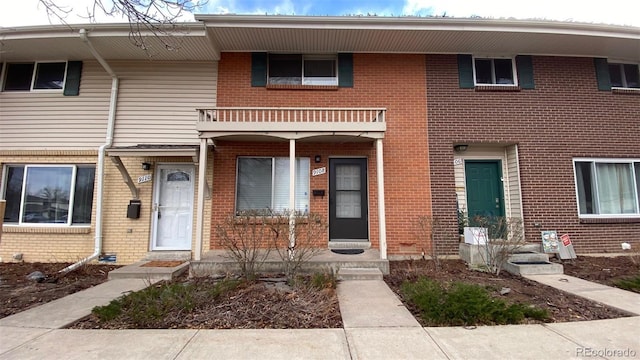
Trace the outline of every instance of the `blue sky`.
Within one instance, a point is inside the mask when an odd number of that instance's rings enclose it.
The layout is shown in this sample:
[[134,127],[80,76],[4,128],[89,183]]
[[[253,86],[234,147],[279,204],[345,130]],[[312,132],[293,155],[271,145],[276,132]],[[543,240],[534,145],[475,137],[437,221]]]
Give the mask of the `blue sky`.
[[[640,0],[608,0],[604,2],[584,0],[543,0],[529,1],[507,0],[325,0],[321,1],[299,0],[209,0],[197,13],[225,14],[229,13],[244,14],[341,16],[348,15],[476,17],[503,19],[507,18],[524,19],[537,19],[625,25],[640,27]],[[60,22],[53,19],[48,19],[44,7],[38,4],[38,0],[0,0],[0,26],[14,26],[43,25]],[[54,0],[71,10],[65,21],[72,24],[88,22],[86,18],[81,16],[95,0]],[[118,18],[98,16],[98,22],[122,22]],[[183,20],[193,20],[193,15],[187,14]]]

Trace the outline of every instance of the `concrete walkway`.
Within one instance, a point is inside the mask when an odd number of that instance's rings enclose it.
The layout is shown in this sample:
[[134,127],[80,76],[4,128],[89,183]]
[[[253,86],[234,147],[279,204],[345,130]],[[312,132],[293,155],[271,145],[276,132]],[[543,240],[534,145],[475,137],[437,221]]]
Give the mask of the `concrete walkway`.
[[[36,308],[0,320],[0,359],[177,359],[395,359],[558,359],[581,358],[640,358],[640,343],[637,332],[640,327],[640,317],[631,317],[611,320],[535,325],[487,326],[483,327],[421,327],[382,280],[340,282],[338,292],[344,328],[339,329],[281,330],[174,330],[165,329],[143,330],[79,330],[57,329],[69,323],[71,318],[87,314],[93,306],[104,304],[124,291],[130,291],[145,286],[144,282],[129,280],[112,280],[106,283]],[[640,295],[631,293],[621,297],[618,289],[606,288],[595,290],[611,306],[630,312],[640,303]],[[589,291],[587,286],[580,287],[578,280],[560,281],[545,275],[537,280],[569,292]]]

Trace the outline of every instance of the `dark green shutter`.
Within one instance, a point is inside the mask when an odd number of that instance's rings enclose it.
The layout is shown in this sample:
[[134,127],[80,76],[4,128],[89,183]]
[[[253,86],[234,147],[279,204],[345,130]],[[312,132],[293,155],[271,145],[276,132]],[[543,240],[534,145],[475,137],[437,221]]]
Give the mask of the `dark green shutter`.
[[594,58],[594,62],[596,75],[598,84],[598,90],[603,91],[611,91],[611,84],[609,70],[608,62],[606,58]]
[[518,81],[520,88],[525,89],[535,89],[533,70],[532,56],[528,55],[520,55],[516,57],[516,66],[518,74]]
[[256,87],[262,87],[266,86],[267,82],[267,61],[268,53],[252,53],[251,72],[251,86]]
[[80,83],[82,68],[82,61],[68,61],[67,67],[67,71],[64,90],[63,91],[63,96],[79,96],[79,91]]
[[472,55],[458,54],[457,59],[458,63],[459,81],[459,88],[474,88],[475,86],[473,75],[473,60]]
[[338,73],[339,87],[354,87],[353,74],[353,54],[349,53],[339,53],[338,56]]

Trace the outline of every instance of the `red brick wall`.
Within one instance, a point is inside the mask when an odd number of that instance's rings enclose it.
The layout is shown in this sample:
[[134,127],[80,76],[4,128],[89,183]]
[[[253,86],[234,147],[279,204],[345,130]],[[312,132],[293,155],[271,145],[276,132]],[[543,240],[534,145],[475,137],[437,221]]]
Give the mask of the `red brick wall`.
[[[428,168],[429,164],[427,142],[425,70],[423,55],[354,54],[354,87],[335,90],[278,90],[261,87],[251,87],[251,55],[247,53],[223,53],[219,66],[217,106],[305,107],[387,107],[387,130],[384,141],[384,154],[388,250],[390,254],[400,253],[401,243],[417,243],[412,231],[412,217],[430,214],[430,188]],[[288,143],[266,143],[218,142],[214,157],[213,203],[214,207],[212,222],[214,224],[233,212],[235,200],[235,168],[237,155],[254,155],[288,156]],[[375,145],[371,143],[356,143],[339,140],[335,143],[297,143],[297,155],[312,157],[311,167],[328,166],[327,157],[332,156],[368,156],[370,237],[373,246],[378,247],[378,219]],[[328,197],[311,199],[311,211],[323,213],[326,217]],[[311,179],[311,189],[318,188],[328,190],[328,174]],[[322,155],[322,164],[314,164],[313,157],[317,154]]]
[[[589,58],[533,57],[535,89],[516,92],[483,92],[458,88],[456,55],[429,55],[426,60],[429,127],[429,147],[434,215],[443,219],[447,226],[441,235],[445,238],[441,249],[450,253],[457,252],[456,200],[454,186],[453,143],[467,143],[518,144],[523,212],[527,241],[540,241],[540,230],[557,230],[559,234],[569,233],[578,253],[608,252],[621,251],[620,242],[640,239],[640,223],[610,224],[581,224],[578,218],[572,159],[576,157],[617,158],[640,158],[640,96],[598,91],[593,60]],[[534,227],[534,223],[542,224],[540,228]]]

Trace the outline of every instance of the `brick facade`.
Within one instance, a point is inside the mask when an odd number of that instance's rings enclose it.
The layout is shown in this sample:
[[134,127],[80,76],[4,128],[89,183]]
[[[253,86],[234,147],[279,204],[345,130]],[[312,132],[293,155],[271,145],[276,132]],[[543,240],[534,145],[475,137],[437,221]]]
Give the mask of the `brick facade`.
[[533,57],[535,89],[512,92],[490,92],[459,88],[456,55],[428,55],[426,60],[431,178],[434,216],[441,218],[446,227],[441,234],[443,251],[457,254],[456,199],[454,193],[453,145],[458,143],[506,145],[518,144],[522,202],[526,240],[540,242],[540,230],[557,230],[559,234],[569,233],[578,253],[620,252],[620,242],[639,240],[640,223],[606,223],[600,220],[593,223],[581,223],[578,215],[573,167],[573,158],[640,158],[640,126],[638,122],[640,111],[640,93],[626,94],[609,91],[598,91],[593,58]]
[[[414,217],[430,214],[430,201],[429,164],[426,138],[426,97],[424,55],[354,54],[354,87],[318,90],[269,89],[262,87],[251,87],[251,53],[223,53],[219,65],[217,106],[306,107],[387,107],[387,131],[383,141],[388,254],[419,253],[426,244],[421,244],[416,238],[412,230]],[[275,142],[256,143],[230,142],[219,141],[216,145],[214,164],[214,191],[213,202],[215,206],[212,221],[214,225],[233,212],[235,201],[236,157],[243,155],[288,156],[288,144]],[[322,164],[316,164],[311,160],[311,167],[328,166],[328,158],[332,156],[368,157],[369,217],[370,239],[374,247],[379,246],[375,144],[371,142],[353,142],[337,138],[335,142],[325,143],[297,142],[297,156],[322,156]],[[311,211],[327,214],[328,198],[311,198]],[[310,188],[328,189],[328,174],[311,179]]]

